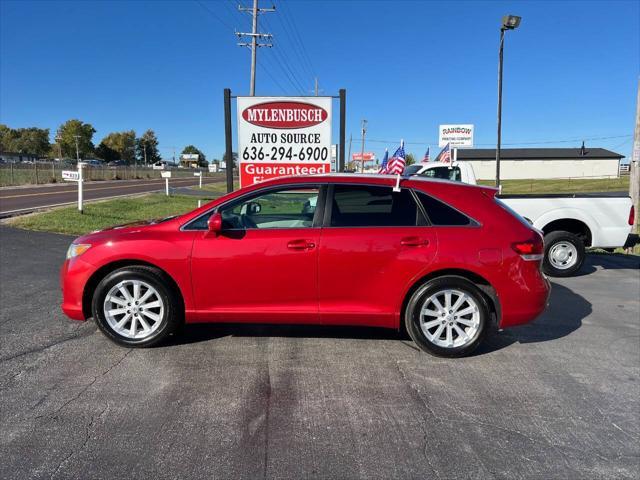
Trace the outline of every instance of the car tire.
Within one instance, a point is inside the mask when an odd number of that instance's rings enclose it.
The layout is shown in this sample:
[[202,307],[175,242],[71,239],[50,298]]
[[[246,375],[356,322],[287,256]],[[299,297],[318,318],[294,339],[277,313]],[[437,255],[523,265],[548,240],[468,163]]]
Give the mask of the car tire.
[[465,278],[456,276],[444,276],[429,280],[417,288],[410,296],[405,311],[405,326],[409,335],[420,349],[435,356],[448,357],[463,357],[473,352],[483,340],[488,329],[490,314],[486,296],[475,284]]
[[585,258],[585,246],[583,241],[576,235],[572,233],[564,231],[553,231],[544,236],[545,249],[543,263],[543,271],[548,275],[554,277],[568,277],[574,275],[583,265]]
[[118,269],[110,273],[100,281],[95,290],[92,301],[92,314],[100,330],[111,340],[119,345],[127,347],[150,347],[160,343],[177,330],[183,319],[182,302],[176,293],[169,285],[164,274],[156,268],[142,266],[131,266]]

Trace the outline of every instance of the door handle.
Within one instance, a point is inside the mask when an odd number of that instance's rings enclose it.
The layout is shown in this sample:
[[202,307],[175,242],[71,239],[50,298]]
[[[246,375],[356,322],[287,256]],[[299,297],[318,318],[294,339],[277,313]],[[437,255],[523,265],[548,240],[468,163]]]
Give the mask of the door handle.
[[305,250],[310,249],[308,250],[315,248],[315,243],[312,242],[307,240],[299,239],[301,240],[293,240],[288,242],[287,247],[288,249],[295,250]]
[[418,237],[406,237],[401,239],[400,244],[403,246],[414,247],[425,246],[429,244],[429,240]]

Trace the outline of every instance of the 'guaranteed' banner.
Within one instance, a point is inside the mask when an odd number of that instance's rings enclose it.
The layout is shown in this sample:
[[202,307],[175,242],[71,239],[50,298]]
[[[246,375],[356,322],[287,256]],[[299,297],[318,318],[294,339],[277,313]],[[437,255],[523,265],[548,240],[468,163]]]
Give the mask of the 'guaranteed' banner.
[[237,106],[240,183],[241,187],[280,176],[293,175],[306,175],[330,172],[331,146],[331,97],[317,97],[237,97]]

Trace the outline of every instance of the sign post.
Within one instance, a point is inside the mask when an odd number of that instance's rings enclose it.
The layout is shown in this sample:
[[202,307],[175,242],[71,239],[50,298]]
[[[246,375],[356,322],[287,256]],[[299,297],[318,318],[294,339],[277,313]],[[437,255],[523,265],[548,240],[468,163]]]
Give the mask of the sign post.
[[77,171],[69,170],[64,170],[61,172],[63,181],[78,182],[78,209],[81,214],[83,213],[83,168],[86,164],[83,162],[78,162],[77,167]]
[[165,178],[165,190],[166,196],[169,196],[169,178],[171,178],[171,171],[162,171],[161,174],[162,178]]
[[201,190],[202,186],[202,172],[194,172],[194,176],[199,177],[199,187]]
[[237,97],[237,107],[240,183],[241,187],[278,177],[288,175],[305,175],[329,173],[331,169],[331,137],[332,97],[317,97]]

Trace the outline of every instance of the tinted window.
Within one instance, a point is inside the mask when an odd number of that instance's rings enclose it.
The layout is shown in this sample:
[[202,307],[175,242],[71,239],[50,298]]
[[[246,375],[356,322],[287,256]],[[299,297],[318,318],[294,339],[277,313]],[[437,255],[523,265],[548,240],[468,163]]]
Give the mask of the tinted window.
[[434,198],[420,192],[416,192],[421,203],[424,208],[428,218],[433,225],[448,226],[461,226],[470,224],[470,219],[466,216],[458,211]]
[[331,217],[331,226],[343,227],[388,226],[416,226],[422,219],[410,190],[404,189],[400,192],[393,192],[392,187],[357,186],[335,185]]
[[420,176],[425,176],[425,177],[441,179],[456,181],[461,181],[461,172],[459,167],[436,167],[425,171],[424,173],[420,174]]
[[419,164],[413,164],[415,165],[406,166],[403,172],[403,175],[407,176],[417,174],[417,173],[423,166]]

